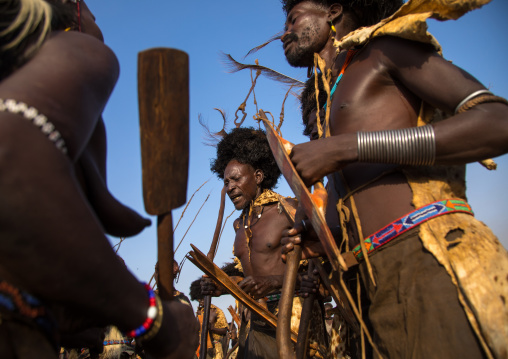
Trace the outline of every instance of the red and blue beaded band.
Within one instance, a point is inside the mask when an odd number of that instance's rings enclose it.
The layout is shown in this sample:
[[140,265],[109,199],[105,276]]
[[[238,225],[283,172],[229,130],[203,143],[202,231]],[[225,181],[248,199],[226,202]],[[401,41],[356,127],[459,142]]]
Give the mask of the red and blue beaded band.
[[143,283],[144,286],[148,293],[149,299],[149,307],[147,311],[147,317],[142,325],[137,328],[127,332],[124,335],[131,338],[136,338],[139,342],[148,340],[154,337],[158,332],[161,326],[162,322],[163,313],[162,302],[152,289],[147,283]]

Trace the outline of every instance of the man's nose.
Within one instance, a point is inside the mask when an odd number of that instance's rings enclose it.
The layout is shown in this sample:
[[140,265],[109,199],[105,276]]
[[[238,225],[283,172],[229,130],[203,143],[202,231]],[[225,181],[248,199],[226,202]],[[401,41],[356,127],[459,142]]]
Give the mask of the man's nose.
[[235,187],[235,185],[234,184],[230,182],[230,184],[229,182],[226,186],[225,184],[226,189],[226,193],[229,194]]

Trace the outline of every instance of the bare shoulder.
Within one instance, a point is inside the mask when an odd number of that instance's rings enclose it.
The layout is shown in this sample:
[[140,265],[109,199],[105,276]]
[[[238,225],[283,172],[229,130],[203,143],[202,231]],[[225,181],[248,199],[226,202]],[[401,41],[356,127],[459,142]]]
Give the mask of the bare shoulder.
[[89,35],[76,32],[59,32],[49,39],[41,49],[38,55],[42,61],[47,59],[58,65],[61,73],[68,71],[76,71],[76,66],[84,76],[94,75],[94,79],[99,76],[105,76],[105,80],[116,82],[119,72],[119,65],[117,57],[111,49],[102,42]]
[[71,91],[73,96],[81,95],[85,92],[93,94],[98,99],[103,101],[102,97],[108,97],[117,81],[119,73],[119,63],[113,51],[103,43],[92,36],[75,32],[60,32],[55,34],[44,43],[35,56],[3,81],[0,87],[0,94],[6,92],[18,99],[29,96],[28,100],[35,100],[40,96],[56,98],[63,97]]
[[373,67],[384,70],[393,75],[400,76],[406,71],[423,70],[430,65],[435,66],[445,66],[450,65],[435,49],[432,45],[392,36],[382,36],[373,39],[361,49],[358,57],[368,62]]
[[368,58],[372,67],[380,69],[403,85],[410,91],[426,102],[447,112],[451,112],[460,100],[472,92],[483,87],[473,76],[440,55],[431,45],[415,41],[389,36],[384,36],[372,40],[362,51],[364,58]]

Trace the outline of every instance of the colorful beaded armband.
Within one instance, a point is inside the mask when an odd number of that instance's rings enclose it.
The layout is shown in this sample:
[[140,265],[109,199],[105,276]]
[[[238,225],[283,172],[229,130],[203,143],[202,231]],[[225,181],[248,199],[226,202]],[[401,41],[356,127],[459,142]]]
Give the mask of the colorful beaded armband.
[[46,116],[40,113],[34,107],[30,107],[26,104],[22,102],[18,102],[12,99],[8,99],[4,100],[0,98],[0,112],[7,112],[15,114],[21,114],[26,119],[30,121],[44,133],[48,138],[62,153],[67,154],[67,148],[64,140],[58,130],[56,130],[54,124],[50,122]]
[[139,327],[126,333],[125,332],[125,336],[132,338],[136,338],[139,342],[148,340],[154,337],[158,332],[161,326],[162,322],[162,318],[163,312],[162,303],[159,297],[154,292],[150,286],[146,283],[143,284],[148,293],[149,297],[149,307],[147,313],[147,317],[144,323]]
[[124,339],[120,340],[105,340],[103,343],[104,346],[117,345],[132,345],[131,341],[127,339]]

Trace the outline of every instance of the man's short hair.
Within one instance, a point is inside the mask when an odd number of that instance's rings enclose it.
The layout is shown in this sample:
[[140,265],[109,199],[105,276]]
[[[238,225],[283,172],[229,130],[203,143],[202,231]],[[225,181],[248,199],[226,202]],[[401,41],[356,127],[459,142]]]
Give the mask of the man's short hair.
[[332,4],[339,3],[344,7],[345,11],[349,11],[353,13],[357,19],[357,27],[369,26],[377,23],[381,20],[391,15],[402,6],[403,2],[402,0],[333,0],[281,0],[282,6],[286,16],[291,11],[293,7],[302,2],[307,1],[314,3],[322,7],[328,9]]
[[216,174],[220,179],[224,179],[224,172],[229,162],[235,160],[243,164],[250,164],[255,170],[259,169],[264,173],[264,179],[260,186],[264,189],[270,189],[274,188],[281,174],[270,148],[265,132],[263,130],[250,128],[235,128],[223,137],[217,146],[217,157],[211,163],[211,171]]

